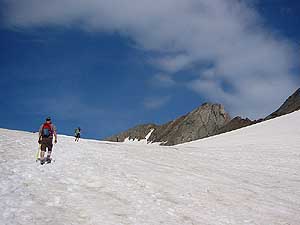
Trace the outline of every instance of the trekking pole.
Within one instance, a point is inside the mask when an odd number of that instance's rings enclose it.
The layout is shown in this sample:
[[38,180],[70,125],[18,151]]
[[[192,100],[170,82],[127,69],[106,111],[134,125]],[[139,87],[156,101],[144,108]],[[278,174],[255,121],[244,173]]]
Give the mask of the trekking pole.
[[36,163],[39,159],[39,157],[41,148],[41,144],[39,144],[37,153],[36,154]]

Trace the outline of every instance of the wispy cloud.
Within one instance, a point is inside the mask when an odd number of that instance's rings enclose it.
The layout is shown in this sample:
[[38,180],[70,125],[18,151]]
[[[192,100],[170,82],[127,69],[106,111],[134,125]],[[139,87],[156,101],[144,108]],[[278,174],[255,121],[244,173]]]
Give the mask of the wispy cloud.
[[158,73],[160,74],[155,74],[152,79],[151,82],[154,86],[161,87],[172,87],[176,85],[176,83],[172,76],[162,73]]
[[171,73],[175,73],[190,66],[193,62],[195,60],[194,57],[184,54],[176,53],[178,54],[174,53],[176,54],[172,54],[158,58],[153,60],[153,63],[161,69],[167,72]]
[[167,96],[163,97],[149,97],[144,100],[144,107],[148,109],[156,109],[160,108],[169,102],[171,98],[170,96]]
[[[148,0],[113,0],[109,1],[99,0],[29,0],[25,1],[13,0],[7,0],[3,13],[6,26],[25,28],[51,26],[77,27],[90,32],[117,32],[134,40],[137,46],[149,51],[158,53],[152,61],[160,68],[162,73],[172,74],[187,68],[193,68],[199,71],[199,77],[195,80],[188,87],[212,101],[223,101],[234,114],[241,113],[246,116],[261,116],[271,111],[283,101],[300,82],[294,79],[293,69],[298,62],[291,42],[273,34],[270,29],[262,26],[263,20],[253,7],[240,0],[163,0],[158,3]],[[213,77],[207,77],[207,70],[213,71]],[[230,89],[224,84],[229,84]]]

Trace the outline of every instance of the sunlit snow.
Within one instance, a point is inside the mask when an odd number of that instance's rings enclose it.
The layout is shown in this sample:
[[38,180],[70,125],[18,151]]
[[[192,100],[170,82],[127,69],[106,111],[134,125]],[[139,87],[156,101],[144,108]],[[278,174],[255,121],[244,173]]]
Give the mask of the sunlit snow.
[[114,143],[80,139],[79,143],[75,142],[73,137],[59,136],[58,142],[54,147],[53,159],[56,161],[51,164],[41,165],[34,160],[38,146],[36,134],[25,132],[0,129],[0,225],[30,225],[34,224],[63,225],[152,225],[160,224],[177,225],[222,225],[226,224],[243,225],[300,225],[300,111],[291,114],[249,127],[228,133],[189,143],[168,147],[153,145],[139,145],[128,143]]

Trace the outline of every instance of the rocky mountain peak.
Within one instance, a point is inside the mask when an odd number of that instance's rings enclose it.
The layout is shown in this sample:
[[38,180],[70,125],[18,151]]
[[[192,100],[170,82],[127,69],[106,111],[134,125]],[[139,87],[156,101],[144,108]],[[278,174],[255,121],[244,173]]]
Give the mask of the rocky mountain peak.
[[230,117],[221,104],[205,103],[199,107],[187,114],[160,126],[154,125],[138,126],[122,133],[105,139],[111,141],[116,141],[117,138],[119,142],[120,141],[124,141],[127,137],[134,139],[141,139],[141,137],[145,137],[153,128],[154,130],[148,140],[148,141],[153,142],[160,142],[164,145],[173,145],[186,142],[191,141],[210,136],[217,134],[219,129],[230,121]]
[[238,116],[232,119],[221,104],[215,104],[207,102],[190,112],[167,123],[162,125],[148,124],[140,125],[114,136],[104,139],[110,141],[121,142],[125,140],[126,138],[139,140],[147,138],[147,142],[159,142],[163,145],[173,145],[187,142],[223,133],[238,129],[258,123],[270,119],[293,112],[300,109],[300,87],[286,100],[280,108],[268,116],[264,119],[252,120]]

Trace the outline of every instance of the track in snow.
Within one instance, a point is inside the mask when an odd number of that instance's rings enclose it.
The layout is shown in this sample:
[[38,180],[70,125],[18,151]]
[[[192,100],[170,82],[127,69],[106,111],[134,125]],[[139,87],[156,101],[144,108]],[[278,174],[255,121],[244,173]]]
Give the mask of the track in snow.
[[7,225],[25,224],[73,225],[127,225],[186,224],[203,225],[245,224],[258,225],[300,225],[300,111],[292,114],[246,128],[206,139],[170,147],[102,142],[82,139],[76,144],[73,137],[59,136],[58,144],[54,146],[54,155],[55,163],[42,166],[34,161],[37,148],[37,134],[0,129],[0,224]]

